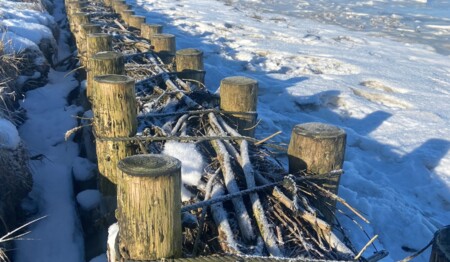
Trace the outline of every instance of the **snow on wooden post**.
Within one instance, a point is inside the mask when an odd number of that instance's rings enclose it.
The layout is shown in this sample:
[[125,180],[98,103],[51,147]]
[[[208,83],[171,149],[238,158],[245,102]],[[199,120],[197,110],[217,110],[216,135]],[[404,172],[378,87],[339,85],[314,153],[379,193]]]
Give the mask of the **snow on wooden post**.
[[236,76],[234,77],[229,77],[222,79],[220,87],[220,109],[225,111],[234,112],[241,112],[245,114],[228,114],[228,118],[241,135],[253,137],[256,123],[256,111],[257,103],[258,83],[256,80],[246,77]]
[[118,162],[122,159],[133,154],[133,149],[128,141],[115,141],[107,140],[119,137],[132,137],[136,134],[137,126],[137,109],[135,97],[134,83],[134,79],[124,75],[103,75],[94,77],[95,94],[92,98],[94,119],[93,126],[97,138],[96,143],[96,148],[99,172],[104,179],[100,179],[99,188],[103,195],[115,195],[115,186],[110,183],[116,184],[121,177],[121,173],[117,166]]
[[142,24],[146,23],[145,22],[145,16],[134,15],[130,15],[129,17],[129,21],[128,25],[137,29],[140,29]]
[[203,52],[200,50],[192,48],[187,49],[183,49],[176,52],[176,70],[179,78],[184,79],[190,79],[195,80],[203,84],[204,84],[205,73],[204,69],[203,58]]
[[155,34],[161,34],[162,32],[163,26],[159,24],[151,24],[145,23],[141,25],[141,37],[146,38],[144,39],[150,40],[151,36],[152,36]]
[[[288,150],[289,171],[291,174],[300,175],[301,170],[309,173],[320,174],[324,174],[334,170],[341,169],[343,165],[346,141],[346,132],[342,129],[331,125],[320,123],[308,123],[296,125],[293,130]],[[313,204],[321,211],[324,216],[326,221],[331,224],[334,220],[334,213],[337,201],[325,198],[316,201],[312,200]],[[319,180],[318,185],[336,194],[338,190],[340,175],[328,178]]]
[[150,40],[151,44],[154,48],[154,50],[164,63],[165,64],[171,64],[173,61],[176,51],[176,43],[175,36],[171,34],[155,34],[150,37]]
[[118,186],[118,206],[117,217],[120,230],[119,249],[131,260],[147,261],[165,258],[177,258],[181,256],[182,252],[181,207],[181,163],[178,159],[164,155],[147,154],[128,157],[120,161],[118,166],[123,171],[124,175]]
[[430,258],[429,262],[449,262],[450,260],[450,226],[445,227],[445,228],[438,230],[435,234]]

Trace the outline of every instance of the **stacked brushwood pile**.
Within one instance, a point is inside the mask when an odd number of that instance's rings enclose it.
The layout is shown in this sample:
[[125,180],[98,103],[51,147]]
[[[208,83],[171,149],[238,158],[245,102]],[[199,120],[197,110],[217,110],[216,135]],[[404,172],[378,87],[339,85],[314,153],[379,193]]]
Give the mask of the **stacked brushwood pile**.
[[[317,184],[318,180],[342,174],[342,170],[335,170],[326,174],[288,174],[275,156],[281,152],[286,154],[286,148],[248,137],[244,137],[238,133],[229,118],[229,113],[218,109],[219,96],[211,93],[199,81],[181,80],[173,70],[175,61],[163,60],[153,52],[151,43],[139,36],[141,29],[129,26],[116,14],[99,2],[93,2],[83,6],[80,10],[89,16],[89,23],[99,25],[102,33],[112,35],[112,50],[124,54],[126,74],[136,80],[135,86],[138,115],[138,135],[134,137],[112,139],[96,136],[97,140],[127,141],[134,144],[135,154],[162,153],[168,140],[194,144],[208,164],[205,168],[199,185],[187,187],[194,197],[190,200],[183,203],[183,255],[187,257],[225,253],[239,255],[271,256],[293,258],[305,258],[329,260],[353,260],[357,253],[336,220],[332,225],[325,221],[322,214],[311,204],[311,200],[324,201],[331,198],[346,205],[345,201]],[[88,59],[79,51],[80,61]],[[78,45],[84,45],[83,41],[77,39]]]

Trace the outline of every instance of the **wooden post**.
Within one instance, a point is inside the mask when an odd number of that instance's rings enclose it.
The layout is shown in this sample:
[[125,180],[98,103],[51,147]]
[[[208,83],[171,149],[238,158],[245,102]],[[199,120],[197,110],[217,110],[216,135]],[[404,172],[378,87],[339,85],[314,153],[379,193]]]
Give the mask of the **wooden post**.
[[159,24],[151,24],[145,23],[141,25],[141,37],[146,38],[144,39],[150,40],[151,38],[154,34],[161,34],[162,32],[163,26]]
[[174,57],[176,53],[176,45],[175,36],[171,34],[155,34],[150,37],[151,44],[154,48],[154,50],[159,57],[161,58],[164,63],[165,64],[169,64],[173,62]]
[[[100,174],[116,185],[121,177],[121,173],[117,166],[119,160],[132,155],[134,151],[129,141],[109,141],[108,139],[120,137],[132,137],[136,134],[137,126],[137,109],[134,86],[134,79],[124,75],[105,75],[94,77],[95,87],[95,95],[93,96],[94,116],[93,127],[97,137],[96,144],[98,167]],[[104,195],[110,195],[115,193],[115,187],[103,180],[100,180],[100,190]],[[106,138],[105,140],[100,138]]]
[[80,1],[76,0],[78,1],[68,1],[66,7],[66,12],[68,16],[69,17],[75,13],[80,12],[82,12],[85,7],[90,3],[86,1]]
[[79,43],[80,45],[78,52],[82,59],[81,58],[82,65],[86,65],[87,63],[87,56],[86,58],[87,50],[87,36],[90,34],[100,33],[101,31],[101,26],[98,24],[94,24],[91,23],[87,24],[82,24],[81,27],[81,31]]
[[190,79],[195,80],[203,84],[204,84],[205,73],[204,69],[203,60],[203,51],[196,49],[190,48],[188,49],[184,49],[176,51],[176,70],[179,78],[184,79]]
[[72,20],[70,24],[70,27],[76,41],[77,48],[80,49],[81,43],[80,45],[82,31],[81,26],[81,25],[90,23],[90,17],[89,13],[86,13],[80,12],[78,13],[74,13],[72,16]]
[[125,0],[113,0],[112,5],[113,10],[117,13],[119,12],[121,8],[120,7],[121,5],[126,4]]
[[112,0],[103,0],[103,1],[105,5],[105,6],[110,7],[112,6]]
[[133,27],[140,30],[141,26],[141,25],[145,23],[145,16],[134,15],[130,15],[128,19],[129,19],[129,26]]
[[93,56],[95,54],[99,52],[106,51],[112,51],[112,36],[108,34],[104,33],[98,33],[94,34],[89,34],[87,37],[87,52],[86,56],[89,58]]
[[132,10],[124,10],[123,12],[122,10],[121,16],[123,21],[128,25],[130,20],[129,21],[130,17],[131,16],[135,14],[136,13]]
[[[289,172],[295,175],[300,175],[301,170],[309,173],[320,174],[324,174],[334,170],[342,168],[344,160],[346,140],[346,134],[344,130],[335,126],[321,123],[307,123],[294,126],[288,150]],[[311,200],[314,205],[321,211],[328,223],[334,222],[334,213],[336,205],[336,201],[325,198],[316,201]],[[322,187],[336,194],[338,191],[340,176],[336,176],[316,181]]]
[[225,111],[249,113],[251,114],[229,114],[229,117],[232,123],[233,127],[237,128],[239,133],[245,136],[254,136],[256,121],[257,94],[258,92],[258,82],[253,79],[245,77],[236,76],[234,77],[227,77],[221,81],[220,90],[220,109]]
[[429,261],[432,262],[450,262],[450,226],[446,226],[435,233],[430,259]]
[[86,90],[86,94],[89,100],[92,100],[93,95],[95,90],[93,86],[94,82],[93,81],[94,77],[97,76],[111,74],[124,75],[125,73],[124,62],[124,58],[122,54],[118,52],[110,51],[105,52],[100,52],[94,55],[89,59]]
[[120,231],[119,249],[123,252],[132,260],[147,261],[165,258],[177,258],[181,256],[182,252],[181,207],[181,162],[175,158],[169,156],[148,154],[128,157],[119,162],[119,167],[125,175],[118,186],[118,220]]

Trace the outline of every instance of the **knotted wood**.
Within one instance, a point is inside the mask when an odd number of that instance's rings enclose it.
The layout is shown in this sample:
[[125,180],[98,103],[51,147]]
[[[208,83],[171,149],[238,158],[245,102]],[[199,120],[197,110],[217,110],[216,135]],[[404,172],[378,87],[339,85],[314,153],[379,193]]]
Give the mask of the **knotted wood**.
[[123,171],[124,175],[118,186],[118,220],[120,231],[119,245],[122,257],[134,260],[142,260],[146,261],[165,258],[177,258],[181,256],[182,252],[181,207],[181,162],[175,158],[163,155],[138,155],[128,157],[119,162],[119,168]]
[[[307,123],[294,126],[288,150],[289,172],[296,175],[301,175],[301,171],[305,171],[309,173],[320,174],[324,174],[334,170],[341,169],[343,165],[346,141],[346,132],[342,129],[331,125],[320,123]],[[331,224],[334,220],[334,210],[336,205],[336,201],[324,198],[325,199],[312,200],[314,206],[318,207],[324,216],[326,221]],[[340,176],[335,176],[329,178],[318,180],[318,184],[324,188],[336,194],[338,193],[338,189]]]
[[254,114],[245,115],[239,114],[229,114],[227,118],[231,123],[232,127],[236,128],[241,135],[253,137],[256,123],[257,91],[258,93],[258,82],[253,79],[245,77],[235,76],[237,77],[229,77],[222,80],[220,87],[220,109],[225,111],[240,112],[253,112]]

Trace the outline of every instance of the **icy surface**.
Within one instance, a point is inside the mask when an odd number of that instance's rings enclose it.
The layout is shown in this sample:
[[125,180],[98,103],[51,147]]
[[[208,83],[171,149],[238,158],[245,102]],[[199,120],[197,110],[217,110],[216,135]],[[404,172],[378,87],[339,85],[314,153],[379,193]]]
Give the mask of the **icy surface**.
[[20,142],[20,137],[18,132],[14,124],[12,124],[9,120],[1,118],[0,119],[0,148],[12,149],[12,150],[17,148]]
[[[198,151],[195,144],[189,143],[182,143],[170,141],[166,143],[164,149],[163,154],[168,155],[174,157],[178,159],[182,162],[182,181],[183,185],[187,185],[194,186],[198,185],[202,175],[204,166],[204,162],[202,156]],[[189,200],[191,197],[191,193],[183,186],[182,189],[182,200],[185,201]]]
[[[297,124],[307,122],[323,122],[343,127],[348,134],[347,149],[344,167],[346,173],[341,178],[340,195],[367,216],[371,224],[362,226],[368,233],[381,235],[375,244],[379,248],[391,252],[386,261],[399,260],[411,254],[407,250],[418,250],[428,243],[436,230],[450,222],[450,109],[450,61],[444,50],[450,7],[447,1],[428,1],[425,6],[423,1],[347,1],[343,0],[329,1],[200,1],[127,0],[138,6],[136,13],[146,15],[152,22],[166,25],[165,32],[177,35],[177,49],[193,47],[203,49],[205,56],[206,84],[213,92],[217,89],[222,78],[235,75],[251,77],[259,80],[258,113],[261,120],[256,133],[260,139],[282,129],[283,134],[274,138],[276,142],[288,143],[292,128]],[[437,32],[432,41],[421,41],[427,37],[412,37],[408,34],[390,32],[388,27],[408,30],[410,25],[406,23],[395,27],[395,20],[402,22],[417,18],[422,14],[420,25],[427,25],[443,33],[443,38]],[[342,215],[340,219],[359,251],[368,240],[351,221]],[[370,28],[358,30],[348,25],[366,22],[370,23]],[[401,16],[390,14],[384,15],[380,10],[387,6],[390,13],[401,10]],[[346,24],[334,17],[341,15],[344,9],[347,13]],[[429,250],[416,260],[428,261]],[[407,8],[416,8],[408,18]],[[375,250],[372,246],[364,255],[369,255]],[[331,19],[320,18],[329,14]],[[353,12],[354,20],[347,12]],[[315,20],[302,19],[309,16]]]

